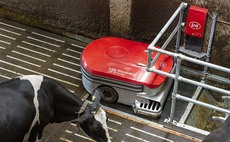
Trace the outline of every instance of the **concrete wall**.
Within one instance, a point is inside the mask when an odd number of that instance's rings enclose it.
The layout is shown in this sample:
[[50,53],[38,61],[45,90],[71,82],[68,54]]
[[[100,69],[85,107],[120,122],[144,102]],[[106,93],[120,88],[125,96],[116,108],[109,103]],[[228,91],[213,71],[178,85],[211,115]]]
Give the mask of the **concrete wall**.
[[130,33],[130,24],[131,18],[130,20],[131,10],[131,4],[132,0],[110,0],[110,33],[114,36],[118,36],[129,37]]
[[[31,25],[61,34],[66,34],[66,32],[76,35],[80,35],[95,39],[98,38],[111,35],[135,40],[150,43],[180,4],[181,0],[119,0],[53,0],[0,0],[0,16]],[[185,0],[185,2],[208,8],[210,14],[215,10],[219,15],[213,46],[211,62],[220,65],[230,68],[230,26],[229,22],[230,16],[230,4],[229,0]],[[209,15],[208,20],[208,24],[206,30],[206,38],[204,42],[204,49],[206,49],[210,28],[211,19]],[[215,73],[224,75],[229,77],[229,74],[225,74],[213,71]],[[168,31],[163,35],[167,38]],[[173,49],[174,45],[169,48]]]
[[109,1],[107,0],[47,0],[0,0],[0,15],[7,18],[27,24],[38,27],[55,32],[60,33],[67,32],[90,37],[94,38],[98,38],[107,35],[109,32]]
[[[131,20],[131,38],[135,40],[148,41],[152,41],[154,38],[159,32],[164,25],[172,15],[177,8],[180,4],[182,2],[176,0],[172,1],[162,0],[133,0]],[[167,33],[163,36],[167,36],[168,34]]]

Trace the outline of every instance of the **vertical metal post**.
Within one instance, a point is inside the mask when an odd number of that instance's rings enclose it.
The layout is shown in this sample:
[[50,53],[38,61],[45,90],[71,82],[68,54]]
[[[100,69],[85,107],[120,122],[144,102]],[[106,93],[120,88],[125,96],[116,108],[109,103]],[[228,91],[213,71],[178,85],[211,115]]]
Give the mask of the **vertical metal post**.
[[[148,56],[147,63],[147,67],[146,71],[149,71],[150,67],[151,68],[152,54],[152,50],[150,49],[148,49]],[[149,44],[149,46],[150,46],[150,45]]]
[[[209,62],[210,60],[212,46],[214,35],[216,25],[217,17],[217,13],[214,13],[212,23],[210,34],[208,45],[207,53],[206,58],[206,62]],[[204,68],[204,74],[206,74],[208,70],[208,68],[206,65]]]
[[179,47],[181,36],[182,27],[185,25],[182,25],[183,18],[184,12],[184,10],[181,10],[180,13],[178,24],[179,26],[180,24],[180,28],[178,29],[176,43],[175,49],[176,47],[175,52],[178,53]]
[[170,113],[170,123],[172,123],[174,117],[175,111],[176,101],[176,97],[178,89],[178,87],[179,79],[178,81],[180,74],[181,62],[182,60],[180,56],[177,56],[176,61],[177,61],[176,66],[176,70],[174,84],[172,96],[171,112]]

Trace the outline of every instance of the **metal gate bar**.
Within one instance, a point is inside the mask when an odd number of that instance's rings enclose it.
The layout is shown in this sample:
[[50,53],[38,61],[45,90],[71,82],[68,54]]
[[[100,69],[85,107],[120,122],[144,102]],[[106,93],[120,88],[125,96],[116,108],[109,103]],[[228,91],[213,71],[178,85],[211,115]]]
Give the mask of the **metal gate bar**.
[[[178,8],[171,17],[159,33],[153,41],[149,46],[149,47],[154,46],[155,46],[158,41],[160,38],[168,28],[170,25],[174,20],[179,13],[180,13],[179,21],[176,27],[169,37],[166,41],[164,45],[160,48],[163,49],[168,45],[169,41],[171,41],[173,37],[176,33],[177,31],[179,32],[181,28],[182,24],[183,14],[184,9],[187,7],[187,3],[182,2]],[[151,58],[152,52],[152,51],[148,49],[148,56],[147,69],[149,69],[156,61],[160,55],[160,53],[157,53],[155,57],[156,57],[156,58],[152,60]]]
[[[172,101],[170,117],[170,122],[172,123],[173,121],[176,102],[177,99],[185,101],[206,107],[212,109],[225,113],[230,114],[230,110],[221,108],[216,106],[193,99],[186,97],[177,94],[178,86],[178,82],[180,81],[195,85],[199,87],[204,88],[225,94],[230,95],[230,91],[211,85],[207,85],[204,81],[199,82],[189,79],[180,76],[180,71],[182,59],[183,60],[204,66],[204,73],[206,73],[209,67],[226,73],[230,73],[230,69],[225,67],[209,63],[209,59],[210,55],[209,53],[206,55],[208,59],[205,61],[203,61],[186,56],[179,53],[177,53],[178,51],[180,40],[181,30],[182,29],[177,27],[179,26],[183,26],[182,22],[183,12],[182,12],[186,6],[188,4],[182,3],[167,23],[149,46],[148,49],[147,71],[152,72],[154,72],[174,79],[174,88],[172,96]],[[163,72],[163,71],[155,69],[156,68],[151,67],[155,62],[158,58],[160,54],[166,54],[175,58],[176,62],[175,64],[176,68],[176,72],[175,74]],[[170,36],[166,41],[161,49],[155,47],[156,44],[162,35],[166,30],[175,18],[176,17],[179,12],[180,16],[178,24],[173,32]],[[164,50],[165,48],[168,44],[173,35],[178,28],[177,37],[176,48],[176,53],[171,52]],[[157,56],[155,56],[152,60],[152,52],[154,51],[158,52]],[[211,33],[212,35],[214,31],[212,27]],[[211,43],[207,46],[211,47]],[[211,48],[207,51],[210,52]],[[210,36],[210,38],[214,38],[212,37]]]
[[[217,87],[210,85],[205,84],[201,82],[194,81],[181,76],[178,76],[178,80],[184,82],[188,83],[208,89],[221,93],[223,93],[229,95],[230,95],[230,91]],[[230,69],[220,66],[202,61],[195,59],[193,59],[193,63],[196,63],[195,61],[195,60],[199,61],[197,63],[201,63],[203,63],[199,65],[205,65],[211,68],[213,68],[217,70],[224,71],[222,72],[230,73]],[[167,51],[155,48],[154,47],[154,51],[155,51],[166,54],[170,56],[175,55],[173,56],[178,58],[176,59],[183,60],[190,61],[185,59],[191,58],[189,57],[185,57],[185,55],[174,53]],[[175,74],[167,73],[163,71],[153,68],[149,68],[148,71],[155,72],[159,74],[164,75],[171,78],[176,79],[176,75]],[[180,57],[183,56],[183,58]],[[179,65],[177,64],[176,64],[177,66]]]

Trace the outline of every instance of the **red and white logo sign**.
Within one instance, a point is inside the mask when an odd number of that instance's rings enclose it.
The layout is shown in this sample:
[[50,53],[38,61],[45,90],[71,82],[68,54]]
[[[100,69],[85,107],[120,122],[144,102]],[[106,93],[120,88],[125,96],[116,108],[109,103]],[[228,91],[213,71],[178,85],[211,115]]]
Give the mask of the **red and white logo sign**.
[[197,30],[201,29],[201,26],[198,22],[192,21],[189,23],[189,27],[192,29]]
[[167,66],[166,62],[161,62],[160,65],[161,68],[165,68]]

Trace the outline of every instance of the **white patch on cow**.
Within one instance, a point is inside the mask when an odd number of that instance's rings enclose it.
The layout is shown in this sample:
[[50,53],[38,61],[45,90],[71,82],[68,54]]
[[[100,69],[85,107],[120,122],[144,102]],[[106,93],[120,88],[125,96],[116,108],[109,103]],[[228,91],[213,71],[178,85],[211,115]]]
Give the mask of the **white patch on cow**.
[[38,135],[35,142],[41,142],[41,139],[38,139]]
[[99,109],[95,115],[94,114],[94,118],[102,124],[102,126],[106,133],[106,136],[108,140],[107,142],[111,142],[109,135],[108,129],[106,121],[107,119],[105,111],[101,108],[99,108]]
[[[35,75],[28,75],[26,76],[21,76],[20,79],[22,80],[26,80],[30,81],[31,84],[33,88],[34,92],[34,96],[33,101],[36,112],[35,111],[35,116],[33,120],[29,130],[25,136],[24,137],[24,141],[28,141],[28,139],[30,135],[30,133],[32,129],[38,121],[38,124],[40,124],[39,115],[39,107],[38,94],[38,90],[40,89],[42,81],[43,81],[43,76]],[[38,141],[38,138],[36,138],[37,140],[35,141]]]

